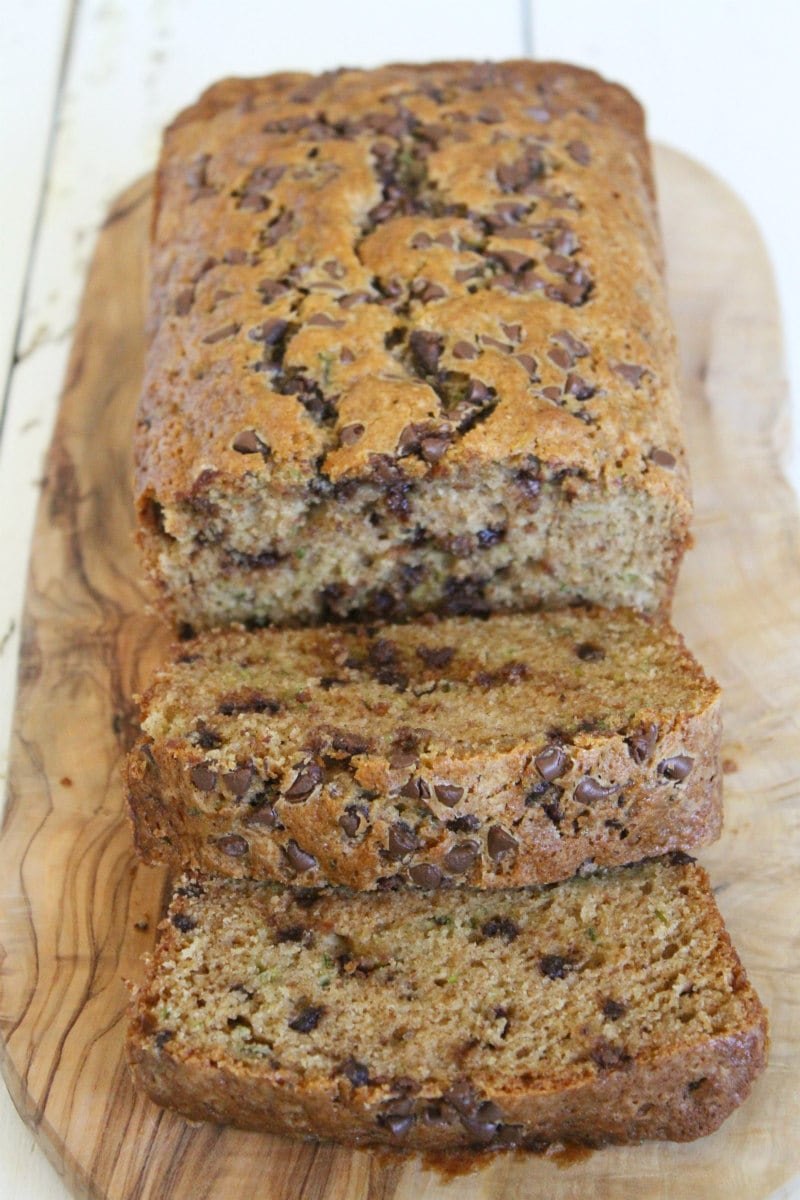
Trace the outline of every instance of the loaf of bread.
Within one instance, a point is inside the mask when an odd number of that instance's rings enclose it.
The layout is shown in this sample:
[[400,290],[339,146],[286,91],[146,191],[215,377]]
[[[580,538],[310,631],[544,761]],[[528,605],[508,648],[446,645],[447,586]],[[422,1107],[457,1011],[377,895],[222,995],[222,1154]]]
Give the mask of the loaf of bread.
[[367,889],[412,885],[428,889],[457,884],[494,888],[542,882],[712,841],[721,829],[721,794],[719,688],[702,671],[673,630],[628,613],[569,609],[528,614],[497,614],[482,622],[466,616],[368,628],[337,625],[308,629],[221,630],[181,643],[141,703],[144,736],[126,765],[129,805],[138,850],[146,859],[228,875]]
[[438,64],[224,82],[179,116],[167,133],[156,184],[148,358],[137,432],[137,499],[144,563],[168,617],[195,629],[233,621],[294,624],[341,618],[394,619],[433,610],[452,615],[582,602],[666,612],[688,534],[691,502],[678,406],[675,340],[667,309],[649,158],[640,107],[624,90],[573,66],[527,62]]
[[652,861],[534,890],[356,893],[332,889],[295,891],[268,884],[187,875],[178,887],[146,980],[137,993],[127,1046],[136,1082],[153,1099],[192,1118],[287,1134],[423,1148],[518,1145],[536,1149],[556,1140],[594,1145],[656,1138],[686,1141],[713,1131],[745,1097],[764,1062],[767,1019],[722,925],[705,872],[682,855],[678,862]]

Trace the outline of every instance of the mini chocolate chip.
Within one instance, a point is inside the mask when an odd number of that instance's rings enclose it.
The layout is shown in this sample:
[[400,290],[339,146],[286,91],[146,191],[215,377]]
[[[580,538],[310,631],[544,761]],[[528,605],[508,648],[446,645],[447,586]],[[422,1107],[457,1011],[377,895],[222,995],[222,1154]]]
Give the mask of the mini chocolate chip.
[[395,821],[389,829],[387,854],[390,859],[399,860],[409,855],[419,848],[419,840],[413,830],[405,821]]
[[424,231],[420,231],[413,236],[410,244],[413,249],[427,249],[433,244],[433,240],[430,234]]
[[567,376],[565,384],[565,391],[580,401],[584,401],[594,396],[596,389],[584,379],[574,372],[570,372]]
[[[552,335],[553,340],[558,342],[567,351],[571,358],[576,358],[585,357],[591,354],[589,347],[582,341],[576,337],[568,330],[562,330]],[[572,365],[571,362],[565,365]]]
[[553,348],[548,351],[548,358],[558,367],[565,370],[571,367],[573,360],[572,355],[563,347],[559,346]]
[[290,839],[285,847],[285,852],[290,864],[297,873],[303,873],[317,866],[317,861],[315,857],[302,849],[295,840]]
[[382,1114],[379,1118],[380,1123],[388,1129],[393,1136],[397,1137],[401,1137],[408,1132],[413,1123],[414,1116],[397,1113],[391,1113],[387,1114]]
[[613,370],[635,388],[639,388],[642,377],[647,369],[637,364],[629,363],[618,363],[613,366]]
[[581,166],[589,166],[591,159],[591,152],[586,143],[580,140],[575,140],[568,142],[565,148],[572,159]]
[[248,853],[250,847],[246,839],[236,834],[226,834],[216,839],[215,844],[218,849],[223,853],[231,857],[240,857]]
[[175,1036],[175,1031],[167,1029],[158,1032],[155,1038],[155,1044],[157,1049],[161,1050],[167,1042]]
[[503,249],[498,251],[494,252],[494,257],[498,259],[508,270],[515,274],[525,270],[529,266],[533,265],[533,259],[528,255],[519,251],[508,249]]
[[355,361],[355,354],[347,347],[343,347],[340,352],[340,361],[343,363],[348,364]]
[[509,854],[514,853],[518,848],[518,843],[512,834],[499,825],[494,825],[489,828],[487,839],[487,848],[490,858],[498,863]]
[[615,1021],[619,1019],[627,1013],[627,1007],[625,1004],[609,998],[604,1001],[602,1008],[602,1013],[608,1019]]
[[512,324],[501,322],[501,328],[508,338],[513,342],[517,343],[521,341],[523,332],[522,327],[519,323],[514,323]]
[[510,353],[514,349],[512,345],[503,342],[489,335],[484,334],[479,337],[483,345],[499,351],[503,353]]
[[694,759],[686,755],[679,755],[664,760],[659,763],[657,769],[658,773],[671,781],[679,782],[683,780],[688,776],[692,769],[694,764]]
[[339,306],[347,310],[357,304],[361,303],[370,302],[373,298],[367,291],[356,291],[340,296],[337,301]]
[[188,287],[181,290],[176,297],[174,305],[174,311],[177,316],[185,316],[190,310],[194,301],[194,287]]
[[325,1012],[324,1006],[309,1005],[302,1010],[297,1017],[288,1023],[288,1027],[297,1032],[304,1033],[308,1033],[315,1029],[319,1024]]
[[263,343],[269,346],[274,346],[284,337],[289,327],[289,321],[278,318],[271,318],[263,322],[258,326],[249,330],[248,336],[250,340]]
[[413,751],[407,750],[401,750],[394,753],[389,760],[389,766],[391,770],[404,770],[410,767],[417,767],[419,760],[418,756]]
[[450,784],[434,784],[434,792],[440,803],[448,807],[454,807],[461,799],[464,793],[464,788]]
[[570,967],[569,960],[560,955],[544,955],[539,962],[539,969],[542,975],[553,980],[558,979],[563,979]]
[[179,912],[172,914],[171,922],[175,928],[184,933],[189,932],[197,926],[197,921],[186,913]]
[[356,443],[362,436],[366,428],[361,422],[352,423],[341,428],[339,432],[339,442],[340,446],[350,446]]
[[217,782],[217,774],[205,763],[201,763],[194,766],[190,772],[191,783],[199,790],[206,792],[211,792],[216,788]]
[[649,456],[652,462],[667,469],[671,469],[675,467],[677,461],[674,455],[662,448],[654,447],[651,451]]
[[370,740],[365,736],[358,733],[338,730],[333,733],[331,740],[332,748],[349,756],[366,753],[370,748]]
[[631,1056],[622,1048],[600,1039],[591,1053],[591,1060],[602,1070],[607,1070],[627,1065],[631,1060]]
[[443,338],[438,334],[431,331],[413,330],[409,339],[409,346],[415,365],[422,373],[435,375],[443,348]]
[[239,332],[241,324],[237,322],[233,322],[219,328],[201,339],[204,344],[213,344],[233,336]]
[[626,740],[630,757],[640,766],[650,758],[658,738],[658,726],[653,722],[649,722],[632,734]]
[[488,938],[496,938],[500,937],[509,943],[516,939],[520,931],[519,927],[512,919],[505,917],[493,917],[484,924],[481,929],[482,934]]
[[561,777],[569,770],[571,763],[564,749],[560,746],[553,744],[544,748],[534,759],[534,764],[537,770],[544,780],[551,782]]
[[535,358],[527,354],[518,354],[514,356],[516,361],[523,367],[532,381],[538,380],[538,365]]
[[234,796],[239,797],[245,795],[253,779],[253,768],[246,766],[224,773],[222,777],[222,781],[228,788]]
[[310,794],[324,779],[324,774],[320,766],[313,761],[302,765],[289,788],[284,794],[284,798],[292,802],[300,802],[306,799]]
[[592,804],[613,795],[618,789],[613,786],[605,786],[591,776],[584,776],[577,785],[574,791],[574,800],[580,804]]
[[259,827],[268,829],[283,828],[273,805],[266,804],[255,808],[245,818],[245,824],[249,827]]
[[575,652],[579,659],[586,662],[593,662],[605,660],[605,652],[602,648],[595,644],[590,642],[579,643],[575,648]]
[[465,341],[459,341],[454,346],[452,352],[454,357],[460,359],[473,360],[477,358],[479,354],[478,350],[472,343]]
[[450,832],[460,833],[475,832],[480,826],[480,820],[476,814],[472,813],[467,813],[446,821],[445,826]]
[[336,319],[325,312],[316,312],[309,317],[306,321],[307,326],[331,327],[333,328],[345,326],[345,321]]
[[361,819],[357,811],[353,810],[348,810],[339,818],[338,823],[343,832],[349,837],[355,837],[358,831]]
[[239,433],[235,438],[232,444],[232,448],[239,453],[246,454],[256,453],[264,451],[266,447],[254,430],[246,430]]
[[277,930],[273,940],[275,944],[283,944],[290,943],[295,944],[302,943],[307,933],[313,938],[310,930],[307,930],[305,926],[299,925],[291,925]]
[[672,865],[690,865],[695,863],[696,859],[692,856],[681,850],[675,850],[670,852],[668,856],[669,860]]
[[366,1086],[369,1084],[369,1074],[368,1067],[364,1064],[359,1062],[354,1058],[350,1056],[342,1065],[340,1069],[342,1074],[345,1076],[354,1088]]
[[434,890],[440,887],[444,877],[440,868],[433,864],[427,863],[419,863],[409,868],[409,875],[413,883],[420,888],[427,890]]
[[430,789],[426,781],[419,777],[412,777],[400,790],[400,794],[412,800],[428,799],[430,796]]
[[469,839],[455,845],[444,855],[443,864],[446,869],[453,874],[467,874],[473,867],[480,854],[479,842]]

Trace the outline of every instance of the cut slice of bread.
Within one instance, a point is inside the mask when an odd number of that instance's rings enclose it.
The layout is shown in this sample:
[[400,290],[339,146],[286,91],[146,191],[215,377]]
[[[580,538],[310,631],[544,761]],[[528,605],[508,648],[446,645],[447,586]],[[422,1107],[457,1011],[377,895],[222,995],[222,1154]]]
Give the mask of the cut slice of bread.
[[765,1060],[766,1016],[724,929],[705,871],[682,854],[538,888],[495,891],[388,892],[376,895],[333,889],[292,890],[269,884],[186,875],[178,886],[145,982],[136,993],[128,1045],[135,1081],[152,1099],[189,1117],[294,1135],[427,1148],[512,1145],[539,1147],[557,1140],[595,1145],[654,1138],[688,1140],[713,1131],[747,1095]]
[[409,885],[430,889],[457,884],[486,888],[537,884],[712,841],[721,829],[721,797],[719,688],[703,672],[674,631],[624,611],[573,609],[547,613],[424,621],[408,625],[216,632],[182,643],[142,701],[143,739],[126,766],[129,805],[138,850],[146,859],[231,876],[270,879],[300,885],[332,884],[366,890]]

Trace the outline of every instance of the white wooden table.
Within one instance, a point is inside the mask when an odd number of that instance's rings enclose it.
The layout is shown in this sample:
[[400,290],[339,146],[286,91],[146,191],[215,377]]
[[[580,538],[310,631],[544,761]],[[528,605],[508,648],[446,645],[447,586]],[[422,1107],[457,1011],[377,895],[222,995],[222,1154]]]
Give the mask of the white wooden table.
[[[0,773],[5,774],[5,750],[13,705],[19,628],[29,544],[45,451],[56,411],[73,325],[94,237],[110,201],[126,184],[153,167],[162,125],[206,85],[224,75],[441,58],[501,58],[533,55],[587,64],[630,87],[648,108],[651,135],[699,159],[729,183],[754,213],[774,262],[785,328],[787,387],[793,382],[793,431],[781,430],[787,474],[800,492],[800,291],[800,239],[795,60],[800,33],[800,7],[792,0],[673,0],[669,6],[635,0],[421,0],[369,3],[354,0],[98,0],[30,0],[3,6],[3,37],[0,46],[0,217],[0,364],[4,383],[0,470],[0,756]],[[0,1200],[64,1200],[67,1191],[25,1128],[0,1084]],[[800,1197],[800,1185],[783,1195]]]

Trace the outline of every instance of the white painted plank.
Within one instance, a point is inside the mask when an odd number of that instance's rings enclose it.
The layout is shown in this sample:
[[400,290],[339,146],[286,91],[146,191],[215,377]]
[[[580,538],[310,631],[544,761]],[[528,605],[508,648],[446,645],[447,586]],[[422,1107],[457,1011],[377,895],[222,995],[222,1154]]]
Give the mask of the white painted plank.
[[783,316],[788,378],[792,386],[793,439],[783,429],[770,432],[783,445],[787,474],[800,493],[800,265],[800,222],[797,217],[800,174],[796,61],[800,35],[800,6],[793,0],[773,0],[757,5],[748,0],[673,0],[668,4],[644,3],[639,0],[531,0],[535,56],[573,62],[590,67],[630,88],[647,108],[650,136],[690,154],[730,184],[750,210],[762,231],[775,271]]

